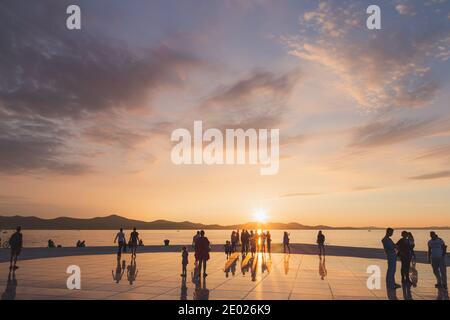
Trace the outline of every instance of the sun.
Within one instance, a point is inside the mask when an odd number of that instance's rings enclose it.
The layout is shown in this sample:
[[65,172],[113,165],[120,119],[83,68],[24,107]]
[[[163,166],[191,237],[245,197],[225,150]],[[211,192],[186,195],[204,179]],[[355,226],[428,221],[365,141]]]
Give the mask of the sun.
[[262,209],[259,209],[254,213],[253,218],[254,218],[256,222],[265,223],[267,222],[267,213],[266,211]]

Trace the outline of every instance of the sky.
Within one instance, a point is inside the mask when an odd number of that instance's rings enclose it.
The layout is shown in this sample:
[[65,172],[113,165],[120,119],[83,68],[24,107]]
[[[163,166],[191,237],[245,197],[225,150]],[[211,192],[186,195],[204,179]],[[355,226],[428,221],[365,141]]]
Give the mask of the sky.
[[[149,221],[159,219],[226,224],[245,223],[263,215],[270,221],[339,226],[450,226],[450,0],[335,1],[313,0],[185,0],[125,1],[5,0],[0,3],[0,215],[31,215],[45,218],[68,216],[84,218],[114,214]],[[280,167],[277,175],[260,176],[259,166],[249,165],[176,166],[171,160],[171,132],[179,127],[193,130],[194,120],[201,120],[206,128],[280,129]],[[76,3],[81,9],[81,30],[67,30],[66,25],[66,7]],[[368,30],[366,9],[372,3],[381,7],[381,30]]]

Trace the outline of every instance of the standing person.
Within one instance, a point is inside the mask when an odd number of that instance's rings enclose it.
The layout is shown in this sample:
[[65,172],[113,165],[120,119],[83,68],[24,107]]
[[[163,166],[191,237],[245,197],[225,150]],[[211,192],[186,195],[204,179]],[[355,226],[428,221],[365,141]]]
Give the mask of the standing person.
[[400,257],[401,263],[401,274],[402,284],[403,286],[407,286],[411,284],[411,281],[409,277],[410,268],[411,260],[411,247],[410,242],[408,238],[408,232],[403,230],[402,234],[402,238],[396,243],[396,245],[398,249],[398,256]]
[[283,239],[283,243],[284,253],[286,253],[286,247],[288,250],[289,255],[290,253],[290,246],[289,241],[290,241],[289,237],[289,233],[285,231],[284,234]]
[[184,246],[183,245],[182,252],[182,272],[181,276],[185,278],[187,275],[188,256],[189,254],[186,247]]
[[263,232],[261,234],[261,241],[262,247],[261,251],[265,253],[266,251],[266,234],[267,233]]
[[268,253],[271,253],[271,236],[270,231],[267,231],[266,236],[267,245],[267,249]]
[[408,240],[410,244],[411,254],[412,262],[414,265],[416,261],[416,257],[414,249],[415,247],[415,241],[412,233],[410,232],[408,232]]
[[207,261],[210,257],[209,253],[210,249],[210,243],[207,237],[205,237],[205,233],[204,230],[200,230],[200,237],[196,240],[195,247],[195,256],[198,261],[198,275],[200,276],[203,267],[203,277],[206,277],[207,275],[206,271]]
[[241,253],[244,254],[245,250],[245,229],[243,229],[241,233],[240,240],[241,238]]
[[235,252],[236,250],[236,234],[234,230],[233,230],[231,234],[231,252]]
[[130,236],[131,252],[133,257],[136,257],[136,251],[138,246],[139,240],[139,234],[136,230],[136,228],[133,228],[133,232],[131,232]]
[[114,238],[114,243],[118,242],[118,251],[117,253],[118,257],[121,257],[122,249],[125,253],[126,251],[126,239],[124,231],[123,233],[123,228],[120,228],[119,232],[116,235],[115,240]]
[[325,241],[325,237],[321,230],[318,233],[317,237],[317,241],[316,241],[318,245],[319,252],[319,256],[322,256],[322,253],[325,257],[325,247],[324,245]]
[[198,232],[193,236],[192,247],[195,248],[195,245],[196,241],[200,236],[200,231],[196,231]]
[[19,268],[16,264],[17,262],[18,256],[20,255],[22,247],[23,247],[23,236],[21,232],[21,228],[19,225],[16,229],[16,232],[12,234],[9,240],[10,247],[11,251],[10,266],[10,270],[15,270]]
[[394,231],[392,228],[387,228],[385,237],[382,240],[383,247],[387,257],[388,267],[386,275],[386,288],[394,290],[402,287],[395,283],[395,277],[397,257],[395,244],[390,237],[393,235]]
[[443,240],[433,231],[431,231],[430,234],[431,239],[428,242],[428,262],[432,264],[433,272],[437,280],[436,288],[448,290],[447,284],[446,261],[446,246]]
[[250,231],[250,237],[249,235],[250,243],[250,249],[252,256],[253,257],[256,252],[256,234],[252,231]]

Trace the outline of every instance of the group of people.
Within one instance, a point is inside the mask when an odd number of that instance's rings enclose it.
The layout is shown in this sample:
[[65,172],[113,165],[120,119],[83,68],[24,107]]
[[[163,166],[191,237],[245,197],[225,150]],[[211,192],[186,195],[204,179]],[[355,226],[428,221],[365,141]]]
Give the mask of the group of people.
[[[194,278],[199,280],[203,270],[203,279],[207,276],[206,270],[207,262],[210,258],[211,245],[209,239],[205,235],[205,230],[200,230],[194,235],[192,245],[194,249],[195,265],[193,277]],[[188,259],[189,254],[186,247],[182,247],[182,272],[181,276],[186,278],[187,274],[186,270],[189,262]]]
[[130,237],[128,243],[126,241],[126,236],[122,228],[121,227],[119,231],[116,235],[114,239],[114,243],[118,243],[118,249],[117,253],[118,259],[120,259],[122,252],[126,253],[127,245],[131,251],[132,257],[135,258],[136,256],[138,246],[143,246],[143,240],[139,238],[139,233],[138,233],[136,228],[133,228],[133,230],[130,234]]
[[254,231],[252,230],[250,231],[243,229],[240,237],[241,243],[241,252],[244,254],[248,254],[249,251],[253,256],[257,252],[266,252],[271,253],[271,244],[272,240],[271,236],[270,231]]
[[[394,233],[394,229],[387,228],[385,237],[382,240],[383,247],[387,257],[387,262],[388,266],[386,276],[386,287],[390,290],[395,290],[403,286],[408,288],[417,284],[415,279],[410,279],[410,270],[412,266],[415,270],[416,256],[414,251],[415,245],[414,237],[411,232],[405,231],[401,232],[401,238],[395,243],[391,238]],[[428,261],[431,265],[437,281],[435,288],[447,290],[446,255],[447,247],[442,239],[433,231],[431,231],[428,243],[428,251],[427,255]],[[401,277],[402,285],[396,283],[395,278],[397,258],[400,258],[401,264]]]

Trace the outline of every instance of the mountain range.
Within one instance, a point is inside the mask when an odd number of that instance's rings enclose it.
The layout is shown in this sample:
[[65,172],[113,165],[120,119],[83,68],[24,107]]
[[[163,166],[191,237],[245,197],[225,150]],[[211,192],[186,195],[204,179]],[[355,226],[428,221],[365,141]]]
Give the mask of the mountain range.
[[[115,230],[120,228],[131,229],[134,227],[141,230],[198,230],[203,229],[208,230],[259,229],[286,230],[293,230],[297,229],[310,230],[315,230],[320,229],[327,230],[336,229],[334,230],[360,229],[364,230],[371,229],[382,229],[375,227],[335,227],[323,225],[312,226],[300,224],[295,222],[287,223],[272,222],[266,223],[251,222],[243,224],[230,225],[208,224],[195,223],[187,221],[180,222],[176,222],[164,220],[157,220],[149,222],[130,219],[117,215],[110,215],[104,217],[86,218],[88,219],[65,217],[60,217],[52,219],[45,219],[32,216],[28,217],[20,216],[0,216],[0,229],[13,229],[17,226],[21,226],[24,229],[47,230]],[[432,226],[420,228],[404,228],[407,229],[450,229],[450,227],[439,227]]]

